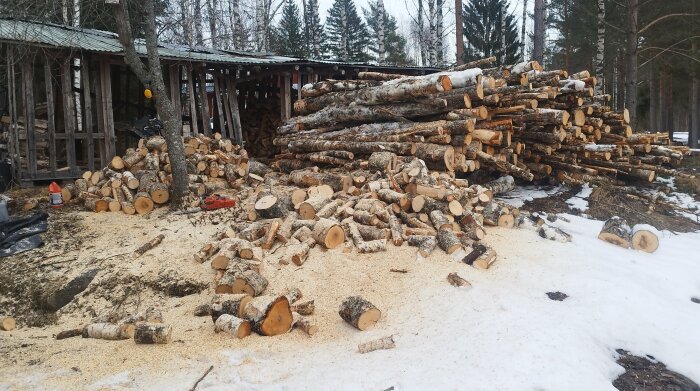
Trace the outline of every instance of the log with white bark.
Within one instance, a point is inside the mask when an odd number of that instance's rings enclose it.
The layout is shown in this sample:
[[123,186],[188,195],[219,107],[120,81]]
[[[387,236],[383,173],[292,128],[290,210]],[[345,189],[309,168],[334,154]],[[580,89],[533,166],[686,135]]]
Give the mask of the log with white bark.
[[168,324],[154,323],[141,323],[136,325],[136,328],[133,336],[134,340],[137,344],[169,344],[172,340],[172,325]]
[[326,248],[331,249],[336,247],[345,242],[345,233],[341,226],[333,220],[321,218],[315,224],[312,232],[312,236],[316,241],[317,243],[322,245]]
[[361,353],[368,353],[376,350],[387,349],[391,349],[395,347],[395,343],[392,336],[388,336],[375,340],[359,344],[358,347],[358,351]]
[[238,338],[245,338],[251,334],[251,326],[249,321],[237,317],[233,315],[226,314],[222,314],[216,319],[215,324],[215,333],[224,332],[232,335]]
[[318,331],[318,326],[312,323],[312,321],[304,317],[300,314],[296,312],[293,312],[293,322],[292,327],[304,331],[307,335],[311,336]]
[[599,234],[598,238],[607,242],[626,248],[630,248],[631,236],[631,229],[624,218],[614,216],[606,221]]

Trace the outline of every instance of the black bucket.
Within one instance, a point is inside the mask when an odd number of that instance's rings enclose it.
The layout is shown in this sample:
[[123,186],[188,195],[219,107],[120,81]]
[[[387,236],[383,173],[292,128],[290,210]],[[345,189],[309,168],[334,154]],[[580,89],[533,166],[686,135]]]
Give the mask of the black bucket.
[[0,160],[0,192],[3,192],[7,190],[13,180],[12,175],[11,163],[9,159]]

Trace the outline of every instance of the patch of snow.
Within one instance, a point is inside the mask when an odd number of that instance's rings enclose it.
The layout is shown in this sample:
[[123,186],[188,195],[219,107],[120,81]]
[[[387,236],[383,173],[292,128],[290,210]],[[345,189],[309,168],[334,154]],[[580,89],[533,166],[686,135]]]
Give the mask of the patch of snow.
[[92,383],[88,388],[88,390],[95,390],[118,389],[122,389],[131,387],[135,386],[134,381],[129,372],[130,371],[124,371]]
[[510,205],[518,208],[523,206],[526,201],[530,201],[534,199],[550,197],[562,191],[562,187],[558,186],[546,189],[536,186],[517,186],[513,191],[498,196],[497,199],[501,200]]
[[678,142],[686,144],[688,143],[688,132],[673,132],[673,140],[674,142]]
[[581,212],[585,212],[588,208],[588,198],[592,193],[592,189],[587,182],[585,183],[582,188],[580,192],[573,197],[568,199],[566,202],[571,208],[580,210]]

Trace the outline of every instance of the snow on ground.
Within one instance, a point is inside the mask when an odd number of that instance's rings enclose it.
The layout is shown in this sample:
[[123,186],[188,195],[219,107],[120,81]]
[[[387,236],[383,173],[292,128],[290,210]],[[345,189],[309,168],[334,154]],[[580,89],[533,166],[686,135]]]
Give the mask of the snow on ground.
[[[700,232],[678,235],[663,231],[658,252],[651,254],[620,248],[596,239],[603,222],[562,214],[553,224],[573,235],[572,243],[548,242],[527,229],[489,228],[486,242],[497,250],[499,258],[490,270],[475,270],[437,251],[428,259],[416,262],[413,249],[404,247],[373,255],[343,254],[339,248],[322,254],[316,249],[303,268],[272,271],[271,282],[296,281],[308,298],[316,298],[319,333],[309,338],[297,331],[278,337],[251,336],[241,341],[211,332],[211,320],[193,318],[186,310],[205,298],[187,298],[167,314],[175,326],[175,342],[166,346],[136,346],[130,341],[112,342],[75,338],[62,345],[48,343],[45,364],[0,368],[0,389],[140,389],[187,390],[210,364],[214,369],[199,385],[197,390],[380,390],[392,387],[396,390],[614,390],[612,382],[623,370],[615,361],[618,347],[639,355],[652,355],[672,369],[700,384],[700,306],[689,299],[700,296],[700,258],[697,254]],[[383,311],[383,319],[372,329],[361,333],[341,321],[336,312],[340,298],[353,293],[367,297]],[[356,344],[393,334],[397,347],[359,355]],[[453,288],[444,279],[454,270],[474,285],[468,290]],[[549,300],[545,292],[562,291],[570,297],[561,302]],[[408,274],[388,273],[389,266],[409,268]],[[76,355],[84,355],[93,367]],[[73,364],[83,372],[69,370]]]
[[685,144],[689,143],[688,142],[688,136],[689,136],[688,132],[673,132],[673,141]]
[[512,191],[506,194],[500,195],[497,198],[517,208],[522,207],[526,201],[530,201],[534,199],[548,197],[558,193],[563,190],[562,186],[557,186],[545,189],[538,186],[518,186]]
[[585,212],[588,208],[588,203],[587,199],[592,193],[592,189],[586,182],[582,187],[579,193],[572,197],[567,200],[566,202],[571,208],[580,210],[581,212]]

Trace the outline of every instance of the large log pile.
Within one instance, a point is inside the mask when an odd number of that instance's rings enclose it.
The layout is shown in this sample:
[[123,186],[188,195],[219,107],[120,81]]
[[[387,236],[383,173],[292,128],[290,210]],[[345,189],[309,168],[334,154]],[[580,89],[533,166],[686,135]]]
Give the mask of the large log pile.
[[545,71],[535,60],[511,66],[480,69],[476,68],[415,77],[402,77],[398,75],[371,76],[373,80],[343,81],[328,81],[305,86],[302,93],[305,99],[295,102],[294,109],[300,116],[290,119],[279,128],[275,144],[283,149],[273,165],[285,172],[310,166],[379,169],[369,158],[373,153],[382,151],[396,154],[399,161],[414,156],[424,160],[430,169],[448,172],[467,173],[482,169],[506,173],[523,180],[553,177],[564,183],[605,182],[620,180],[652,181],[658,174],[672,174],[689,149],[669,145],[667,138],[652,134],[633,134],[628,111],[616,112],[609,106],[610,95],[594,95],[595,78],[585,71],[570,75],[562,70]]
[[[140,140],[137,148],[130,149],[122,156],[114,156],[108,167],[95,171],[87,171],[73,183],[65,186],[62,190],[64,203],[75,199],[84,204],[88,210],[96,212],[108,211],[115,212],[121,211],[127,214],[143,214],[151,212],[155,207],[168,204],[172,175],[166,143],[163,137],[156,136]],[[247,151],[218,135],[209,138],[201,134],[196,137],[184,137],[190,193],[189,206],[195,207],[199,205],[200,197],[228,188],[241,189],[246,183],[250,164]]]

